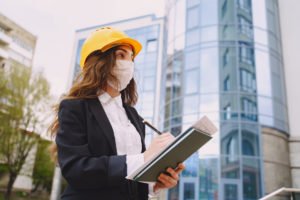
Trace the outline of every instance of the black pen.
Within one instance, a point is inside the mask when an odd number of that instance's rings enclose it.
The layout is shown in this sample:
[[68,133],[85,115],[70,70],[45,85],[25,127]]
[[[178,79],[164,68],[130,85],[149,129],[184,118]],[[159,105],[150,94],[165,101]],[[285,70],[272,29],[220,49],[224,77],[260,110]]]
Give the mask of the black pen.
[[149,121],[143,120],[143,123],[149,127],[154,131],[160,135],[163,133],[161,132],[148,122]]

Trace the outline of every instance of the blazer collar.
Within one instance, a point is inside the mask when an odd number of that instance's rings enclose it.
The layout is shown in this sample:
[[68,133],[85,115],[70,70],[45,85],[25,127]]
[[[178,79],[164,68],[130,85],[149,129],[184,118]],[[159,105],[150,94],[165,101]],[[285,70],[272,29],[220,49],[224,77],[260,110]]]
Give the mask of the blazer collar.
[[[109,143],[112,149],[114,154],[117,154],[116,144],[113,129],[107,116],[102,105],[101,104],[98,98],[88,99],[88,103],[91,109],[91,111],[95,117],[97,121]],[[128,105],[124,104],[123,105],[129,119],[135,127],[140,135],[141,136],[142,148],[143,152],[145,150],[144,137],[144,135],[142,129],[139,124],[139,120],[137,115],[132,112]]]

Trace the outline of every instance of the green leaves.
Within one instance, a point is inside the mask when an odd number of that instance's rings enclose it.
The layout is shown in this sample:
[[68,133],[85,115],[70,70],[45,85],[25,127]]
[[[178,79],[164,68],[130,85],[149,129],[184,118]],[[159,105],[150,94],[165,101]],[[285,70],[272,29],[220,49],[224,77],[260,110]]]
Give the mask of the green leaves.
[[[30,153],[36,146],[39,139],[39,135],[42,131],[41,126],[43,123],[43,112],[47,109],[49,100],[49,85],[47,81],[41,73],[33,73],[32,69],[27,67],[15,64],[8,69],[0,69],[0,158],[6,165],[10,174],[19,174],[20,172],[25,173],[23,167],[26,159]],[[29,174],[31,174],[33,169],[29,169]]]

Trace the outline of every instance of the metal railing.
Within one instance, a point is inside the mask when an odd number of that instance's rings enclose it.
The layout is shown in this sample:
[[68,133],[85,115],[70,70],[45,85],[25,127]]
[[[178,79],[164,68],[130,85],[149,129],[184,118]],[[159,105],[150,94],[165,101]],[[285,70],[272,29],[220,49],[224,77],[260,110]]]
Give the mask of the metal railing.
[[268,200],[274,198],[274,197],[283,195],[292,200],[300,200],[300,189],[294,188],[287,188],[283,187],[267,195],[260,199],[258,200]]

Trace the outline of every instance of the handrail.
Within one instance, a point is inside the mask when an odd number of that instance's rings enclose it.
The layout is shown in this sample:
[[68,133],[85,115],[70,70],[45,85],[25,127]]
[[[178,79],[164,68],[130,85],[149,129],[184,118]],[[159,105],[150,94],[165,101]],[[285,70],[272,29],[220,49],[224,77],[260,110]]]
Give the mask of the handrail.
[[258,199],[261,200],[266,200],[272,198],[270,197],[274,197],[274,196],[283,192],[295,192],[299,193],[298,192],[300,193],[300,189],[294,188],[287,188],[283,187],[267,195],[262,198]]

